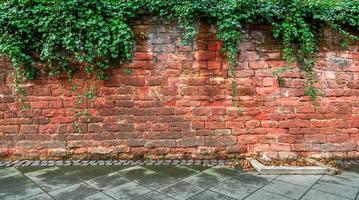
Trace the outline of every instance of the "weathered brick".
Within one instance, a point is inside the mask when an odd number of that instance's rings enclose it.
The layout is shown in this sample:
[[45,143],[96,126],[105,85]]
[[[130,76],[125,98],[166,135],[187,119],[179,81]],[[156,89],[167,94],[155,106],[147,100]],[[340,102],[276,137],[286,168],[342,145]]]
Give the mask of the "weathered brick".
[[223,147],[235,145],[237,142],[237,141],[236,137],[230,136],[225,136],[221,137],[207,137],[205,138],[206,142],[206,146],[213,147]]
[[217,70],[221,69],[222,64],[221,61],[208,61],[208,69],[212,69]]
[[204,137],[195,137],[193,138],[188,138],[178,139],[177,142],[177,146],[180,147],[192,147],[203,146],[205,145],[205,141]]
[[201,61],[205,61],[214,60],[216,57],[216,52],[214,51],[197,51],[195,54],[195,59]]
[[240,146],[232,146],[226,147],[226,151],[229,153],[247,153],[247,147],[239,145]]
[[39,146],[38,142],[34,141],[20,141],[16,143],[16,147],[21,148],[34,149],[38,147]]
[[0,133],[18,133],[19,131],[19,125],[0,125]]
[[65,148],[66,144],[66,142],[64,141],[44,141],[39,143],[39,147],[44,148]]
[[148,140],[147,142],[146,140],[145,147],[153,148],[154,147],[176,147],[176,140]]
[[22,125],[21,124],[19,133],[26,134],[31,134],[38,133],[38,126],[36,125]]
[[135,56],[135,60],[145,61],[150,60],[152,59],[152,55],[151,53],[141,52],[136,52],[134,56]]
[[93,145],[93,141],[89,140],[72,140],[67,142],[67,147],[70,148],[74,148],[87,147],[91,147]]
[[282,128],[290,128],[303,127],[303,128],[311,126],[310,125],[310,124],[308,120],[285,120],[287,121],[283,121],[279,122],[279,127]]
[[231,129],[216,129],[215,131],[215,135],[218,136],[222,136],[231,135],[232,131],[231,133]]
[[134,125],[130,124],[126,124],[112,123],[104,123],[102,127],[103,131],[108,132],[125,131],[133,131],[134,129]]
[[337,135],[330,135],[327,137],[327,141],[331,143],[341,143],[346,142],[350,140],[349,134],[339,134]]
[[101,133],[102,129],[100,124],[95,123],[91,123],[89,124],[88,125],[88,130],[86,130],[90,133]]
[[141,139],[128,139],[127,143],[129,147],[143,147],[145,145],[146,141],[147,140]]
[[198,107],[200,108],[193,108],[192,113],[192,115],[197,116],[208,116],[210,112],[210,109],[208,108]]

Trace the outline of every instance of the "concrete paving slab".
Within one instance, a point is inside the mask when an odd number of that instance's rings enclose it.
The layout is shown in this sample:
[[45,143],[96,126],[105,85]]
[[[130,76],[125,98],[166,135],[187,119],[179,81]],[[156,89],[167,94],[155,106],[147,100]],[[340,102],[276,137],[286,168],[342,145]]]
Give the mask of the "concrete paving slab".
[[7,178],[12,176],[21,175],[21,171],[20,173],[15,167],[7,167],[9,168],[4,168],[0,169],[0,179]]
[[91,179],[108,174],[119,170],[124,169],[124,167],[118,166],[107,166],[101,165],[103,166],[71,166],[63,167],[65,166],[58,167],[67,174],[71,174],[73,176],[78,178],[82,180],[87,180]]
[[150,169],[150,170],[161,174],[164,176],[175,178],[185,178],[191,175],[193,175],[199,173],[202,168],[196,168],[195,166],[191,167],[185,166],[145,166],[145,168]]
[[348,200],[351,198],[347,198],[330,194],[329,193],[316,190],[312,190],[314,189],[310,190],[300,199],[303,200],[317,200],[321,199],[326,200]]
[[259,175],[255,173],[242,173],[235,176],[232,178],[236,180],[240,183],[244,185],[249,185],[255,187],[261,187],[267,184],[278,176],[279,175]]
[[233,178],[237,176],[238,176],[244,172],[242,168],[233,168],[222,166],[223,167],[217,166],[204,171],[204,172],[214,174],[219,175],[224,177]]
[[263,190],[259,190],[257,191],[246,198],[244,199],[247,200],[290,200],[292,199],[278,194],[273,193]]
[[26,200],[53,200],[53,198],[47,194],[46,193],[42,193],[42,194],[30,197],[27,197]]
[[199,186],[184,181],[180,181],[160,189],[158,191],[171,197],[175,199],[182,200],[186,199],[195,195],[205,190],[206,189]]
[[275,180],[266,185],[262,189],[267,191],[270,192],[278,194],[294,199],[299,199],[309,188],[301,186],[283,182]]
[[315,184],[322,176],[323,175],[282,175],[277,178],[277,180],[279,180],[285,182],[294,184],[303,186],[308,188]]
[[104,190],[103,192],[108,195],[115,199],[119,200],[122,199],[134,199],[140,196],[142,196],[150,192],[151,192],[151,190],[147,188],[132,182],[128,182],[130,183],[123,184],[114,188],[108,189],[109,190]]
[[188,199],[189,200],[235,200],[235,199],[225,195],[214,192],[209,190],[206,190]]
[[80,183],[67,187],[63,188],[49,192],[49,194],[58,200],[77,200],[93,194],[97,193],[97,191],[96,189],[91,187],[86,184],[82,183]]
[[154,173],[153,173],[145,175],[142,177],[141,177],[134,181],[135,182],[139,184],[147,187],[151,189],[159,189],[179,181],[181,180],[181,178],[168,176],[167,174],[157,173],[158,172]]
[[346,197],[346,198],[355,199],[355,198],[359,191],[358,189],[350,186],[339,184],[332,182],[324,181],[320,180],[319,182],[312,187],[312,189],[318,190],[332,194],[339,196]]
[[16,167],[16,169],[22,173],[27,173],[40,170],[43,169],[49,168],[49,166],[37,166],[39,167],[33,166],[23,166],[19,167]]
[[334,176],[323,176],[321,180],[321,182],[324,182],[337,184],[342,185],[346,185],[358,188],[359,190],[359,174],[351,172],[342,172],[344,173]]
[[[32,196],[38,195],[43,193],[43,190],[40,188],[30,180],[24,176],[22,175],[17,175],[13,176],[9,176],[0,180],[0,199],[2,200],[6,200],[15,199],[13,200],[20,199],[25,199]],[[13,174],[13,172],[9,170],[10,174]]]
[[207,172],[205,171],[203,172],[202,172],[186,178],[184,180],[191,183],[207,188],[214,186],[223,181],[227,179],[229,179],[229,177],[223,176],[219,174]]
[[114,199],[101,192],[98,192],[98,193],[90,195],[91,196],[87,196],[83,198],[81,199],[83,200],[112,200]]
[[174,200],[174,199],[168,196],[155,191],[154,191],[152,192],[151,192],[143,196],[138,197],[139,200]]
[[129,181],[125,179],[120,175],[116,173],[110,173],[112,174],[108,174],[98,177],[85,181],[85,183],[97,189],[98,190],[104,190],[116,187],[123,184],[128,183]]
[[141,166],[135,166],[127,168],[126,168],[116,172],[125,178],[132,181],[139,179],[142,177],[147,175],[156,173],[157,172],[148,169]]
[[233,179],[228,179],[215,186],[209,189],[212,191],[237,199],[242,199],[251,194],[257,190],[258,190],[260,186],[256,187],[252,186],[248,184],[244,184],[237,180]]
[[32,180],[42,188],[47,191],[51,191],[62,188],[67,187],[81,182],[83,181],[70,173],[67,173],[62,170],[58,167],[51,167],[49,168],[43,169],[27,173],[25,173],[26,176]]

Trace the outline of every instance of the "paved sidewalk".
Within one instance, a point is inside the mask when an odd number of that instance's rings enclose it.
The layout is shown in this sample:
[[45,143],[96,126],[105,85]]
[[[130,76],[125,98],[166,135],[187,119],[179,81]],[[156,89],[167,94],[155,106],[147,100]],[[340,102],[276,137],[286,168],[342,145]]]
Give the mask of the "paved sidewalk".
[[0,200],[15,199],[38,200],[57,199],[61,200],[80,199],[94,200],[99,199],[137,199],[144,200],[179,199],[228,200],[233,199],[264,200],[268,199],[273,200],[306,199],[321,200],[344,200],[351,199],[359,200],[358,194],[359,190],[359,173],[354,171],[348,172],[335,176],[261,176],[238,169],[233,169],[221,166],[214,167],[194,166],[176,166],[66,166],[44,167],[0,167]]

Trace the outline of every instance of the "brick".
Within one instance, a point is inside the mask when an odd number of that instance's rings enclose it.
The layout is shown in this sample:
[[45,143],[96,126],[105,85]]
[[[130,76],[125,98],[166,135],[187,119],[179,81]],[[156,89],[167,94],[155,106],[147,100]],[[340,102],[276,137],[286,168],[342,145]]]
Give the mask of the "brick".
[[42,125],[39,125],[39,133],[42,134],[47,133],[54,134],[58,132],[58,124],[46,124]]
[[195,52],[195,60],[201,61],[205,61],[214,60],[216,57],[216,52],[214,51],[200,51],[202,50]]
[[227,147],[225,146],[231,146],[237,144],[237,138],[233,136],[224,136],[220,137],[220,141],[219,139],[221,146]]
[[190,123],[188,122],[177,122],[173,123],[170,123],[169,126],[170,126],[169,129],[173,131],[186,131],[190,129]]
[[146,142],[145,147],[153,148],[154,147],[176,147],[176,140],[149,140],[147,141]]
[[105,147],[91,147],[89,148],[88,149],[89,153],[92,154],[111,154],[109,153],[113,152],[113,148]]
[[306,142],[315,143],[325,143],[327,140],[327,136],[323,134],[306,134],[304,137]]
[[239,145],[239,147],[237,144],[236,146],[232,146],[226,147],[226,152],[231,153],[239,153],[243,154],[241,153],[246,153],[248,152],[247,147]]
[[320,144],[306,143],[300,143],[296,144],[293,144],[291,145],[292,151],[302,151],[306,152],[311,151],[320,151],[321,149],[321,148]]
[[260,121],[256,120],[252,120],[248,121],[245,123],[247,128],[256,128],[260,126]]
[[187,84],[187,85],[192,86],[199,86],[206,85],[207,83],[208,78],[204,77],[200,77],[196,78],[189,78]]
[[103,131],[108,132],[125,131],[133,131],[134,129],[134,125],[132,124],[126,124],[110,123],[104,123],[102,127]]
[[44,148],[65,148],[66,144],[66,142],[64,141],[42,141],[44,142],[40,142],[39,147]]
[[279,124],[279,128],[292,128],[301,127],[305,128],[310,126],[310,124],[308,120],[288,120],[284,121],[280,121]]
[[359,128],[359,119],[352,121],[352,124],[351,124],[353,128]]
[[101,133],[102,129],[100,124],[95,123],[91,123],[89,124],[88,125],[88,130],[86,130],[90,133]]
[[249,67],[252,69],[257,69],[268,68],[268,63],[265,61],[253,61],[249,63]]
[[[166,131],[161,131],[159,132],[155,132],[154,140],[155,139],[178,139],[182,137],[182,136],[181,132],[177,131],[176,132],[170,131],[172,132]],[[153,139],[152,137],[151,139]]]
[[205,122],[205,128],[210,129],[222,129],[226,128],[226,126],[225,122]]
[[219,61],[208,61],[208,69],[219,70],[221,69],[222,63]]
[[145,78],[143,77],[121,77],[120,80],[121,83],[125,85],[136,86],[144,86],[145,84]]
[[270,144],[270,146],[271,150],[276,152],[279,151],[290,152],[291,150],[291,146],[290,144],[282,143],[278,143],[276,144]]
[[19,133],[24,134],[31,134],[38,133],[38,126],[34,125],[22,125],[21,124]]
[[36,87],[32,89],[32,95],[35,96],[51,96],[51,90],[48,88],[41,87],[39,88],[40,87]]
[[254,144],[259,142],[259,137],[256,135],[242,135],[238,136],[238,143],[241,144]]
[[146,85],[151,86],[167,86],[168,84],[168,79],[165,77],[151,77],[147,79],[146,80]]
[[146,144],[146,140],[142,139],[128,139],[127,144],[129,147],[142,147]]
[[350,141],[350,139],[349,134],[340,134],[336,135],[330,135],[327,137],[327,141],[331,143],[341,143],[345,142]]
[[232,132],[231,129],[217,129],[214,131],[216,136],[222,136],[231,135]]
[[144,77],[132,76],[124,76],[120,77],[116,77],[109,79],[111,80],[105,81],[104,85],[107,87],[112,87],[127,86],[125,85],[132,86],[145,86],[145,79]]
[[285,96],[292,97],[297,97],[304,96],[305,94],[305,90],[303,89],[295,89],[289,88],[291,89],[286,89]]
[[19,131],[19,125],[0,125],[0,133],[18,133]]
[[192,113],[193,116],[208,116],[210,112],[210,109],[208,108],[204,108],[200,107],[198,108],[193,108]]
[[223,42],[215,41],[211,42],[208,42],[207,46],[208,50],[213,51],[219,51],[221,50],[223,46]]
[[178,139],[177,142],[177,147],[194,147],[203,146],[205,145],[205,141],[204,137],[196,137],[192,138],[188,138]]
[[263,84],[261,85],[266,86],[274,86],[275,80],[274,78],[266,77],[267,78],[263,78]]
[[341,145],[339,144],[333,144],[327,143],[329,144],[321,144],[320,149],[320,150],[324,152],[328,152],[341,151]]
[[152,55],[151,53],[141,52],[136,52],[134,56],[135,58],[135,60],[146,61],[152,60]]
[[93,143],[91,140],[72,140],[67,142],[67,147],[70,148],[75,148],[86,147],[90,147],[94,144]]
[[302,106],[297,108],[297,113],[315,113],[315,108],[311,106]]
[[21,148],[34,149],[38,147],[38,142],[34,141],[20,141],[16,143],[16,147]]

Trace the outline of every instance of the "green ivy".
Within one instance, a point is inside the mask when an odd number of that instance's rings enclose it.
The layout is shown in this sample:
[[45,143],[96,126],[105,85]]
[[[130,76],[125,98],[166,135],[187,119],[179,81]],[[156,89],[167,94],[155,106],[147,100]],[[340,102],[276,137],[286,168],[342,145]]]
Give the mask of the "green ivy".
[[[179,1],[165,0],[65,0],[6,0],[0,2],[0,53],[10,57],[18,77],[25,77],[33,80],[39,72],[45,72],[53,77],[65,71],[70,77],[76,70],[83,69],[88,73],[104,80],[108,79],[106,70],[132,59],[135,41],[131,21],[144,15],[158,15],[165,21],[178,21],[178,26],[184,33],[183,38],[185,42],[192,42],[196,34],[195,22],[199,19],[205,19],[218,27],[217,38],[223,41],[224,45],[223,52],[227,54],[229,62],[229,75],[235,80],[237,63],[238,45],[241,41],[241,33],[247,24],[268,23],[274,26],[273,36],[282,41],[283,46],[284,58],[288,63],[297,62],[307,80],[306,89],[306,94],[315,99],[318,93],[314,85],[318,81],[315,71],[315,55],[317,51],[318,38],[323,27],[331,27],[345,36],[349,40],[358,40],[359,22],[359,1],[349,0],[183,0]],[[236,83],[232,83],[232,87],[236,87]]]

